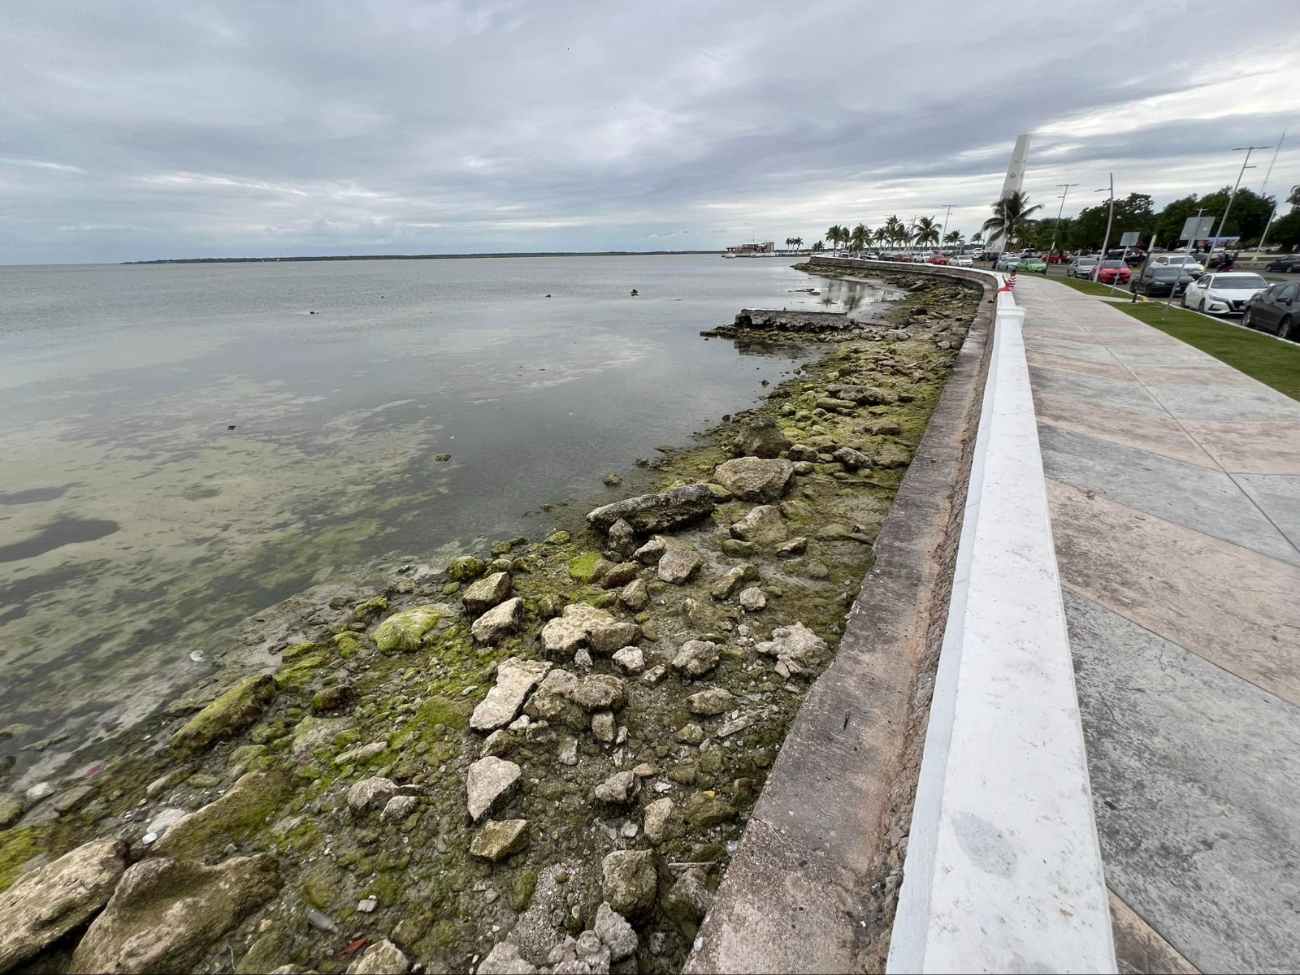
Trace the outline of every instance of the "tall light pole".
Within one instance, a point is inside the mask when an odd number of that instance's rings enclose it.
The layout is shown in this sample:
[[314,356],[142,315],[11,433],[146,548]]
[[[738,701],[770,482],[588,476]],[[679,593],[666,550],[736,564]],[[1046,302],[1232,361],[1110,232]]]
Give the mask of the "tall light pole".
[[[1260,193],[1264,194],[1281,146],[1285,139],[1287,128],[1285,126],[1265,176]],[[1265,241],[1268,231],[1276,213],[1277,206],[1275,202],[1261,235],[1261,237],[1256,249],[1257,259],[1259,254],[1263,251]]]
[[[1113,222],[1114,209],[1113,172],[1109,174],[1110,179],[1109,188],[1109,207],[1108,220],[1102,250],[1094,272],[1094,279],[1100,282],[1100,271],[1106,259],[1106,255]],[[1108,192],[1107,188],[1100,188],[1094,192]],[[1116,275],[1118,278],[1118,268]]]
[[945,242],[944,238],[946,238],[946,229],[948,224],[951,211],[956,204],[945,204],[946,209],[942,232],[941,233],[940,247],[941,249]]
[[[1228,200],[1217,231],[1214,236],[1215,241],[1222,236],[1231,207],[1242,178],[1247,168],[1256,168],[1248,166],[1250,155],[1254,150],[1272,148],[1267,146],[1252,146],[1234,148],[1233,151],[1244,151],[1246,154],[1243,164]],[[1215,245],[1212,241],[1211,248]]]
[[1052,243],[1049,249],[1049,257],[1055,253],[1057,239],[1059,232],[1059,224],[1062,216],[1064,203],[1070,187],[1080,185],[1077,183],[1068,183],[1064,184],[1056,184],[1059,188],[1063,188],[1063,193],[1060,198],[1061,203],[1058,209],[1058,215],[1054,227]]

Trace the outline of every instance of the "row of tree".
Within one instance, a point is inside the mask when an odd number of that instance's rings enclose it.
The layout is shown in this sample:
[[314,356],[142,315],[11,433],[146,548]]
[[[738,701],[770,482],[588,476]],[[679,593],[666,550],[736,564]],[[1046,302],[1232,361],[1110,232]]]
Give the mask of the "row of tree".
[[[1103,246],[1109,214],[1109,200],[1083,209],[1077,216],[1060,219],[1035,217],[1042,205],[1031,205],[1026,194],[1019,190],[992,205],[992,215],[969,241],[978,245],[985,235],[1005,237],[1005,248],[1032,247],[1045,251],[1050,247],[1073,252],[1097,250]],[[1190,195],[1173,201],[1157,212],[1150,194],[1134,193],[1114,201],[1114,216],[1110,246],[1114,246],[1123,232],[1137,231],[1144,247],[1160,245],[1173,249],[1179,246],[1178,236],[1186,219],[1201,214],[1214,218],[1216,232],[1232,188],[1226,187],[1205,196]],[[1300,245],[1300,186],[1296,186],[1285,201],[1290,210],[1270,222],[1277,208],[1274,198],[1243,189],[1237,191],[1222,236],[1240,236],[1244,248],[1255,245],[1268,226],[1267,242],[1290,251]],[[837,252],[842,247],[859,252],[872,245],[898,247],[934,247],[940,244],[941,226],[931,217],[921,217],[911,225],[893,215],[874,230],[861,223],[854,227],[831,225],[823,238]],[[954,230],[941,237],[943,245],[961,245],[967,242],[962,232]],[[802,238],[787,238],[787,246],[802,247]],[[821,251],[820,240],[812,248]]]
[[[929,216],[921,217],[910,225],[895,215],[888,217],[883,225],[873,229],[860,222],[851,229],[846,225],[833,225],[827,229],[824,238],[837,253],[841,246],[851,251],[862,251],[872,245],[899,247],[937,247],[941,242],[942,228],[938,222]],[[955,230],[942,236],[942,243],[957,245],[965,243],[964,236]],[[978,243],[982,235],[977,232],[971,242]],[[819,249],[820,241],[813,244],[814,249]],[[802,239],[792,238],[802,245]]]

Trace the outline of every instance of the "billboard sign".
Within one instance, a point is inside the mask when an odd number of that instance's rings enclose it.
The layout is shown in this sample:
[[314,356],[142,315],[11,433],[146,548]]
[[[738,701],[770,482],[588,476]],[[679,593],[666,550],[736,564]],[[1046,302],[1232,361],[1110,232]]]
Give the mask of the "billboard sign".
[[1208,237],[1213,231],[1214,217],[1188,217],[1185,222],[1179,237],[1180,241],[1189,241]]
[[1126,248],[1136,246],[1140,238],[1140,232],[1135,231],[1131,232],[1124,232],[1120,240],[1120,246]]

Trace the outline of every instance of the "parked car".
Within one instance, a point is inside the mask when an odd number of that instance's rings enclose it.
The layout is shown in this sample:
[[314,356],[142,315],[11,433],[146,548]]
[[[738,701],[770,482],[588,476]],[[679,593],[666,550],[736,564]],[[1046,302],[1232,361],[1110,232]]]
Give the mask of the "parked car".
[[1300,272],[1300,255],[1290,255],[1273,260],[1265,265],[1265,271],[1291,273]]
[[1099,261],[1094,257],[1080,256],[1073,259],[1067,267],[1066,273],[1067,277],[1078,278],[1090,278]]
[[1149,266],[1164,267],[1180,267],[1197,277],[1205,270],[1204,266],[1189,255],[1175,254],[1158,255],[1152,258]]
[[1049,264],[1068,264],[1071,258],[1065,252],[1057,251],[1048,255],[1046,259]]
[[1008,252],[1000,255],[997,259],[995,265],[995,270],[1009,271],[1017,269],[1020,259],[1018,254]]
[[1300,341],[1300,283],[1284,283],[1275,285],[1255,295],[1248,301],[1244,310],[1242,324],[1246,326],[1275,334],[1293,341]]
[[1179,266],[1157,265],[1153,263],[1148,265],[1130,284],[1130,290],[1135,294],[1154,296],[1179,295],[1196,279],[1195,275]]
[[940,266],[945,266],[949,264],[949,258],[940,251],[934,251],[927,259],[928,263]]
[[1130,270],[1122,260],[1107,260],[1102,262],[1100,268],[1097,272],[1097,279],[1099,283],[1106,284],[1129,284],[1131,274]]
[[1046,261],[1042,258],[1038,256],[1030,256],[1028,257],[1022,257],[1017,266],[1018,271],[1029,273],[1040,273],[1046,276],[1048,267]]
[[1259,292],[1268,288],[1268,283],[1258,274],[1242,272],[1211,272],[1203,275],[1187,286],[1184,292],[1182,302],[1185,307],[1211,314],[1231,314],[1242,313],[1248,300]]
[[952,266],[959,267],[964,267],[968,268],[973,267],[974,262],[971,256],[963,254],[954,257],[950,262]]

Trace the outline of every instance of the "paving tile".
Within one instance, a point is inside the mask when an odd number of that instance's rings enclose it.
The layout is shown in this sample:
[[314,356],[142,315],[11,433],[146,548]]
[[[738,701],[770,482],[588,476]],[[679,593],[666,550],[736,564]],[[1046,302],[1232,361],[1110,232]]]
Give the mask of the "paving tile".
[[1114,363],[1115,359],[1105,347],[1092,341],[1036,338],[1027,337],[1025,343],[1026,349],[1036,352],[1054,354],[1059,356]]
[[1300,474],[1300,421],[1198,421],[1184,419],[1181,426],[1226,470],[1232,472],[1270,474]]
[[1125,347],[1109,349],[1114,358],[1127,365],[1203,365],[1211,358],[1205,352],[1180,342],[1173,346],[1159,347]]
[[[1044,472],[1048,477],[1086,491],[1091,490],[1109,500],[1300,567],[1300,552],[1231,476],[1223,472],[1169,458],[1104,439],[1048,426],[1039,429]],[[1300,497],[1292,499],[1300,509]]]
[[1172,418],[1132,412],[1089,404],[1081,404],[1077,399],[1034,391],[1035,407],[1041,430],[1044,423],[1090,435],[1202,466],[1218,469],[1214,459]]
[[1259,507],[1263,513],[1295,546],[1300,547],[1300,476],[1280,475],[1237,474],[1234,479]]
[[1116,895],[1113,890],[1108,892],[1119,975],[1148,975],[1152,973],[1169,973],[1173,975],[1200,975],[1199,971]]
[[1063,585],[1293,703],[1300,702],[1300,568],[1211,537],[1048,478],[1047,488],[1060,575]]
[[1143,365],[1132,363],[1127,365],[1134,376],[1146,385],[1160,385],[1253,387],[1260,385],[1257,381],[1241,372],[1206,356],[1208,362],[1197,364]]
[[1108,886],[1190,963],[1205,972],[1300,971],[1300,928],[1295,915],[1300,890],[1300,710],[1085,598],[1066,592],[1064,599],[1085,737],[1095,813]]
[[1029,371],[1033,390],[1071,397],[1080,400],[1081,406],[1098,405],[1163,416],[1168,413],[1153,396],[1134,380],[1126,382],[1080,375],[1056,370],[1030,367]]
[[1176,419],[1197,421],[1206,420],[1280,420],[1300,422],[1300,403],[1271,388],[1256,383],[1249,387],[1238,388],[1149,385],[1147,389]]
[[1032,349],[1026,353],[1027,364],[1031,367],[1044,368],[1120,381],[1132,381],[1132,375],[1125,367],[1112,359],[1104,360],[1072,357],[1039,351]]

